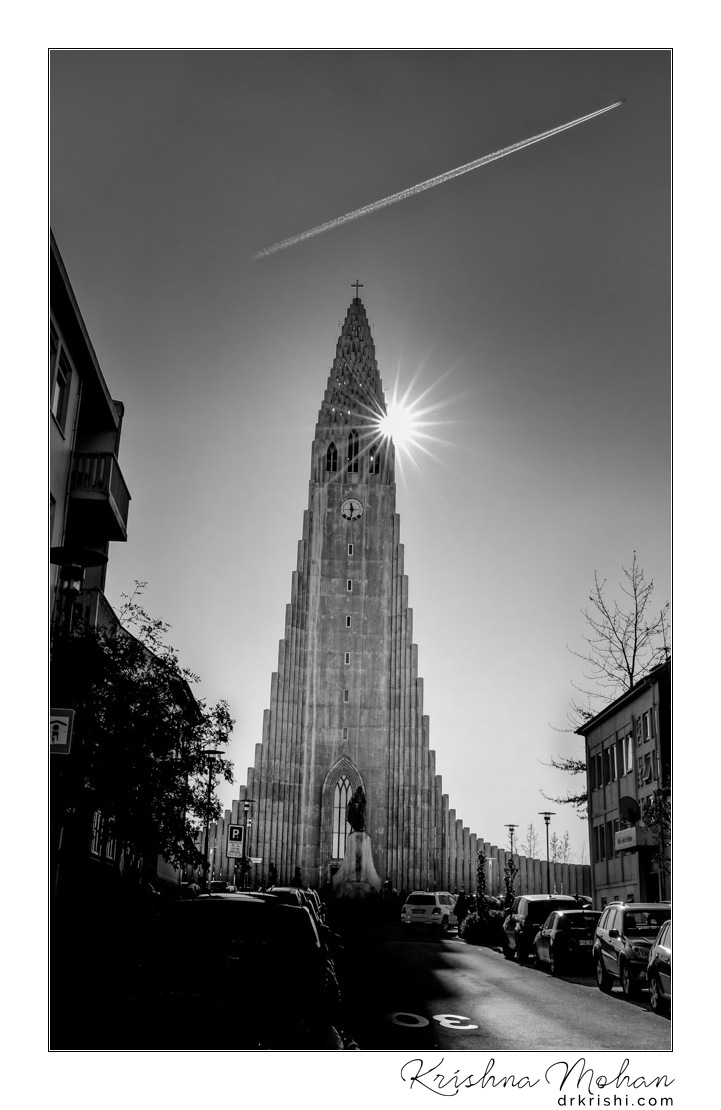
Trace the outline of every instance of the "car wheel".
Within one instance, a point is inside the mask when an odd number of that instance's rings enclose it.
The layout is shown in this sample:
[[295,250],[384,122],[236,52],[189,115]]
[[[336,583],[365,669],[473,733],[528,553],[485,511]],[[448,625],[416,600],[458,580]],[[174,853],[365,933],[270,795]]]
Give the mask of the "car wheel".
[[606,971],[601,957],[600,956],[596,958],[596,963],[595,967],[597,984],[600,990],[606,993],[610,993],[612,988],[612,982]]
[[633,998],[637,993],[637,986],[632,977],[629,963],[625,962],[621,964],[620,973],[620,979],[622,991],[627,1000]]
[[649,986],[649,1002],[652,1010],[656,1013],[660,1013],[663,1007],[658,978],[654,975],[650,975],[648,984]]

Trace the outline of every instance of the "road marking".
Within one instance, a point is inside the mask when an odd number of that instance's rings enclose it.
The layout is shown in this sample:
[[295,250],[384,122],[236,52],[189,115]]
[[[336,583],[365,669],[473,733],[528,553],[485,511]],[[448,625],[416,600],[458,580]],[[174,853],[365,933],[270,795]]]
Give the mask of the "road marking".
[[442,1014],[438,1015],[433,1015],[434,1020],[438,1022],[443,1028],[460,1029],[478,1029],[478,1025],[470,1024],[471,1019],[460,1015],[448,1014]]
[[404,1012],[395,1012],[388,1015],[386,1019],[392,1023],[408,1028],[421,1028],[429,1025],[428,1020],[418,1015]]

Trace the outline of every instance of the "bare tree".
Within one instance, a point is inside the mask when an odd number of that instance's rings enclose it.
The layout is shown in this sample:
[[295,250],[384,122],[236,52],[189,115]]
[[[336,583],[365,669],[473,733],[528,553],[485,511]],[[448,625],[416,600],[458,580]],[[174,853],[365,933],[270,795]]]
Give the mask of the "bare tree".
[[527,857],[532,859],[537,857],[538,847],[538,836],[534,828],[533,823],[529,823],[526,833],[526,840],[519,846]]
[[[630,567],[622,567],[622,579],[618,586],[626,601],[608,600],[607,581],[594,572],[594,585],[589,596],[590,605],[583,612],[589,632],[584,638],[586,646],[584,651],[568,650],[585,664],[584,680],[591,685],[584,687],[574,684],[574,688],[585,698],[584,702],[574,699],[571,704],[566,731],[576,732],[578,727],[596,715],[599,701],[605,704],[632,687],[652,669],[670,658],[669,601],[665,602],[657,612],[652,606],[654,582],[647,579],[634,550]],[[585,759],[569,757],[553,757],[546,765],[569,774],[583,776],[584,788],[578,792],[569,791],[564,797],[552,797],[541,791],[543,797],[557,804],[572,804],[582,818],[586,816],[588,798],[585,780],[586,768]]]
[[596,714],[593,707],[599,700],[607,702],[629,689],[654,667],[670,658],[669,601],[655,614],[652,608],[653,580],[647,580],[634,550],[630,567],[622,567],[623,577],[618,587],[628,602],[619,605],[618,600],[609,601],[606,591],[607,579],[600,580],[598,572],[594,572],[594,586],[589,596],[591,607],[582,610],[590,633],[584,636],[586,651],[569,650],[587,666],[583,678],[593,685],[589,688],[575,687],[586,699],[586,704],[572,703],[573,729]]

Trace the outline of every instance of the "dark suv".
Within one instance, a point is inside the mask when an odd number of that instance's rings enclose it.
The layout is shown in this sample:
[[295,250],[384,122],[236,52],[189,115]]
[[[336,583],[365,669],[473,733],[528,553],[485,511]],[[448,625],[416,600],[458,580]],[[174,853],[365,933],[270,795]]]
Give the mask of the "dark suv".
[[619,981],[625,998],[633,997],[647,981],[647,969],[650,950],[662,924],[671,917],[671,906],[670,902],[654,903],[636,903],[612,902],[605,907],[597,927],[594,940],[593,953],[598,986],[602,991],[610,992],[615,981]]
[[535,935],[543,923],[553,910],[574,909],[579,908],[579,904],[575,897],[568,895],[535,895],[530,894],[516,897],[510,912],[503,922],[503,952],[506,959],[511,960],[515,958],[522,963],[532,953]]

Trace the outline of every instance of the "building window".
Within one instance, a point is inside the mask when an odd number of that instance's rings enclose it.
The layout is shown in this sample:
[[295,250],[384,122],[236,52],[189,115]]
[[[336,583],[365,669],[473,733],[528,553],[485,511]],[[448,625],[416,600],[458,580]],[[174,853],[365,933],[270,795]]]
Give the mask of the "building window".
[[346,626],[347,628],[351,628],[352,624],[352,619],[350,615],[346,615]]
[[346,820],[348,803],[350,799],[350,783],[346,775],[342,775],[335,787],[333,809],[332,854],[333,859],[342,859],[345,854],[346,839],[351,830]]
[[376,448],[371,451],[369,458],[369,473],[373,475],[380,473],[381,459],[380,448]]
[[617,780],[617,768],[616,751],[615,744],[608,749],[609,757],[609,762],[610,776],[612,782]]
[[100,856],[102,849],[102,832],[103,820],[101,811],[95,811],[93,815],[90,850],[93,855]]
[[600,751],[596,756],[596,788],[599,789],[603,786],[603,757]]
[[358,435],[356,431],[352,430],[348,437],[348,446],[347,469],[349,473],[357,473],[359,468],[358,456],[359,452],[359,446]]
[[331,443],[327,449],[326,458],[326,472],[337,472],[338,453],[334,443]]
[[348,728],[349,727],[345,726],[342,729],[342,739],[347,741],[348,737]]
[[625,759],[625,773],[628,774],[633,771],[633,734],[629,732],[624,739]]
[[71,369],[63,351],[61,351],[54,376],[51,394],[51,411],[60,428],[64,433],[71,375]]
[[344,654],[344,664],[349,666],[350,662],[350,652],[346,651]]
[[59,340],[58,335],[53,325],[51,323],[50,328],[50,379],[52,382],[56,364],[59,347]]
[[348,579],[346,585],[347,592],[352,592],[352,580]]
[[348,556],[353,556],[354,552],[354,548],[352,543],[351,542],[348,546],[347,550]]
[[598,851],[597,858],[600,860],[605,860],[606,856],[605,835],[604,825],[602,825],[597,827],[598,843]]
[[614,858],[615,853],[615,849],[613,831],[613,821],[606,822],[606,836],[607,856],[609,859]]
[[344,703],[348,703],[349,701],[349,690],[345,689],[343,693],[343,699]]

